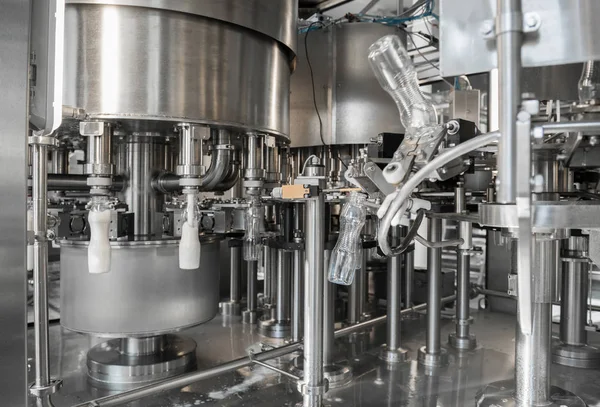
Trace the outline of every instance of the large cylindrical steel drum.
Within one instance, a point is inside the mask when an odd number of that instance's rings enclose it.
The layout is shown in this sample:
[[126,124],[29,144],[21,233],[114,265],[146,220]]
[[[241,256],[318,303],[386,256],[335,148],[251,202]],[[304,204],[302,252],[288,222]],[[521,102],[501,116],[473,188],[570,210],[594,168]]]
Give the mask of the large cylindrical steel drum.
[[175,122],[193,122],[232,128],[241,131],[253,130],[287,137],[289,133],[289,91],[292,62],[295,56],[297,1],[240,0],[68,0],[66,8],[65,24],[64,104],[84,109],[91,119],[117,120],[125,131],[158,131],[171,128]]
[[214,238],[201,238],[201,264],[198,270],[181,270],[178,265],[178,241],[147,241],[111,242],[111,272],[103,274],[90,274],[87,269],[87,242],[61,241],[61,323],[65,328],[79,332],[111,337],[138,336],[150,336],[175,331],[208,321],[217,314],[219,299],[219,240]]

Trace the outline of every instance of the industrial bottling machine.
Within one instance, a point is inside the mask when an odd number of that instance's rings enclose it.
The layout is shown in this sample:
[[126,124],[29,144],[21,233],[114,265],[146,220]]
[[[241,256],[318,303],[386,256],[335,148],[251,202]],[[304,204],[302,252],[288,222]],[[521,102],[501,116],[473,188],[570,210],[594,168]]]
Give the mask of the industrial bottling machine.
[[567,407],[600,406],[600,41],[600,2],[593,0],[281,0],[4,0],[0,8],[0,169],[0,261],[0,404],[8,406],[102,407],[115,406],[396,406]]

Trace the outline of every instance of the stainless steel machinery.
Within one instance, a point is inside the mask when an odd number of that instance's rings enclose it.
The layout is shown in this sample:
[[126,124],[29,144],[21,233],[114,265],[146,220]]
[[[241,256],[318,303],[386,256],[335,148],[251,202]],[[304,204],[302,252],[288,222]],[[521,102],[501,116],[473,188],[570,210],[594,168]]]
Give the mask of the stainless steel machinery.
[[0,13],[0,132],[1,136],[0,251],[0,399],[9,406],[106,407],[110,406],[191,407],[202,405],[259,406],[382,406],[579,407],[600,405],[600,328],[598,270],[600,263],[600,49],[595,41],[600,7],[594,0],[541,2],[536,0],[290,1],[250,0],[7,0]]

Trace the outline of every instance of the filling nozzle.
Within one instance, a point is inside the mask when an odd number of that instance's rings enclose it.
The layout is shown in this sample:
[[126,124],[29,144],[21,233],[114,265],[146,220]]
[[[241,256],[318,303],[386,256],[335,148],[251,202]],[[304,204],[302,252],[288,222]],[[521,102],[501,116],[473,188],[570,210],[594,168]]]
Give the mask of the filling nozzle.
[[112,204],[107,196],[103,195],[92,195],[90,202],[88,204],[89,213],[88,214],[88,222],[90,229],[90,240],[88,248],[88,271],[93,274],[108,273],[111,268],[111,251],[109,237]]
[[184,215],[184,221],[182,225],[182,231],[179,249],[179,268],[186,270],[192,270],[200,268],[200,258],[201,248],[199,236],[199,215],[197,207],[198,196],[198,192],[197,188],[187,188],[182,191],[186,197],[186,205]]

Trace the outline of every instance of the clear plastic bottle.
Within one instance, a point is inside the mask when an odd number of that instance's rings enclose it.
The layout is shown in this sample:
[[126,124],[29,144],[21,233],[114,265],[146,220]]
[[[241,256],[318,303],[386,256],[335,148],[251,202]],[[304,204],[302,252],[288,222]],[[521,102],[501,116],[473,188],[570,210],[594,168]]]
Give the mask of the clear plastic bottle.
[[366,196],[360,193],[352,192],[343,207],[340,216],[340,231],[338,240],[331,254],[329,267],[328,278],[330,282],[343,285],[349,285],[353,282],[355,271],[361,268],[362,264],[362,248],[360,234],[366,220],[366,208],[365,204]]
[[578,83],[579,97],[580,102],[584,103],[600,99],[600,62],[590,61],[584,62],[582,73]]
[[90,241],[88,247],[88,271],[92,274],[98,274],[110,272],[111,267],[111,251],[109,237],[112,204],[107,196],[99,195],[93,195],[87,206],[89,210],[88,217],[88,222],[90,229]]
[[424,127],[437,125],[437,115],[434,107],[430,100],[426,99],[419,87],[417,73],[410,57],[400,38],[395,35],[389,35],[381,38],[369,47],[369,60],[373,71],[383,89],[391,95],[398,107],[402,123],[407,132],[413,132]]
[[245,213],[245,234],[243,240],[243,256],[245,261],[258,261],[262,250],[261,237],[264,232],[264,207],[258,197],[252,197],[250,204]]

